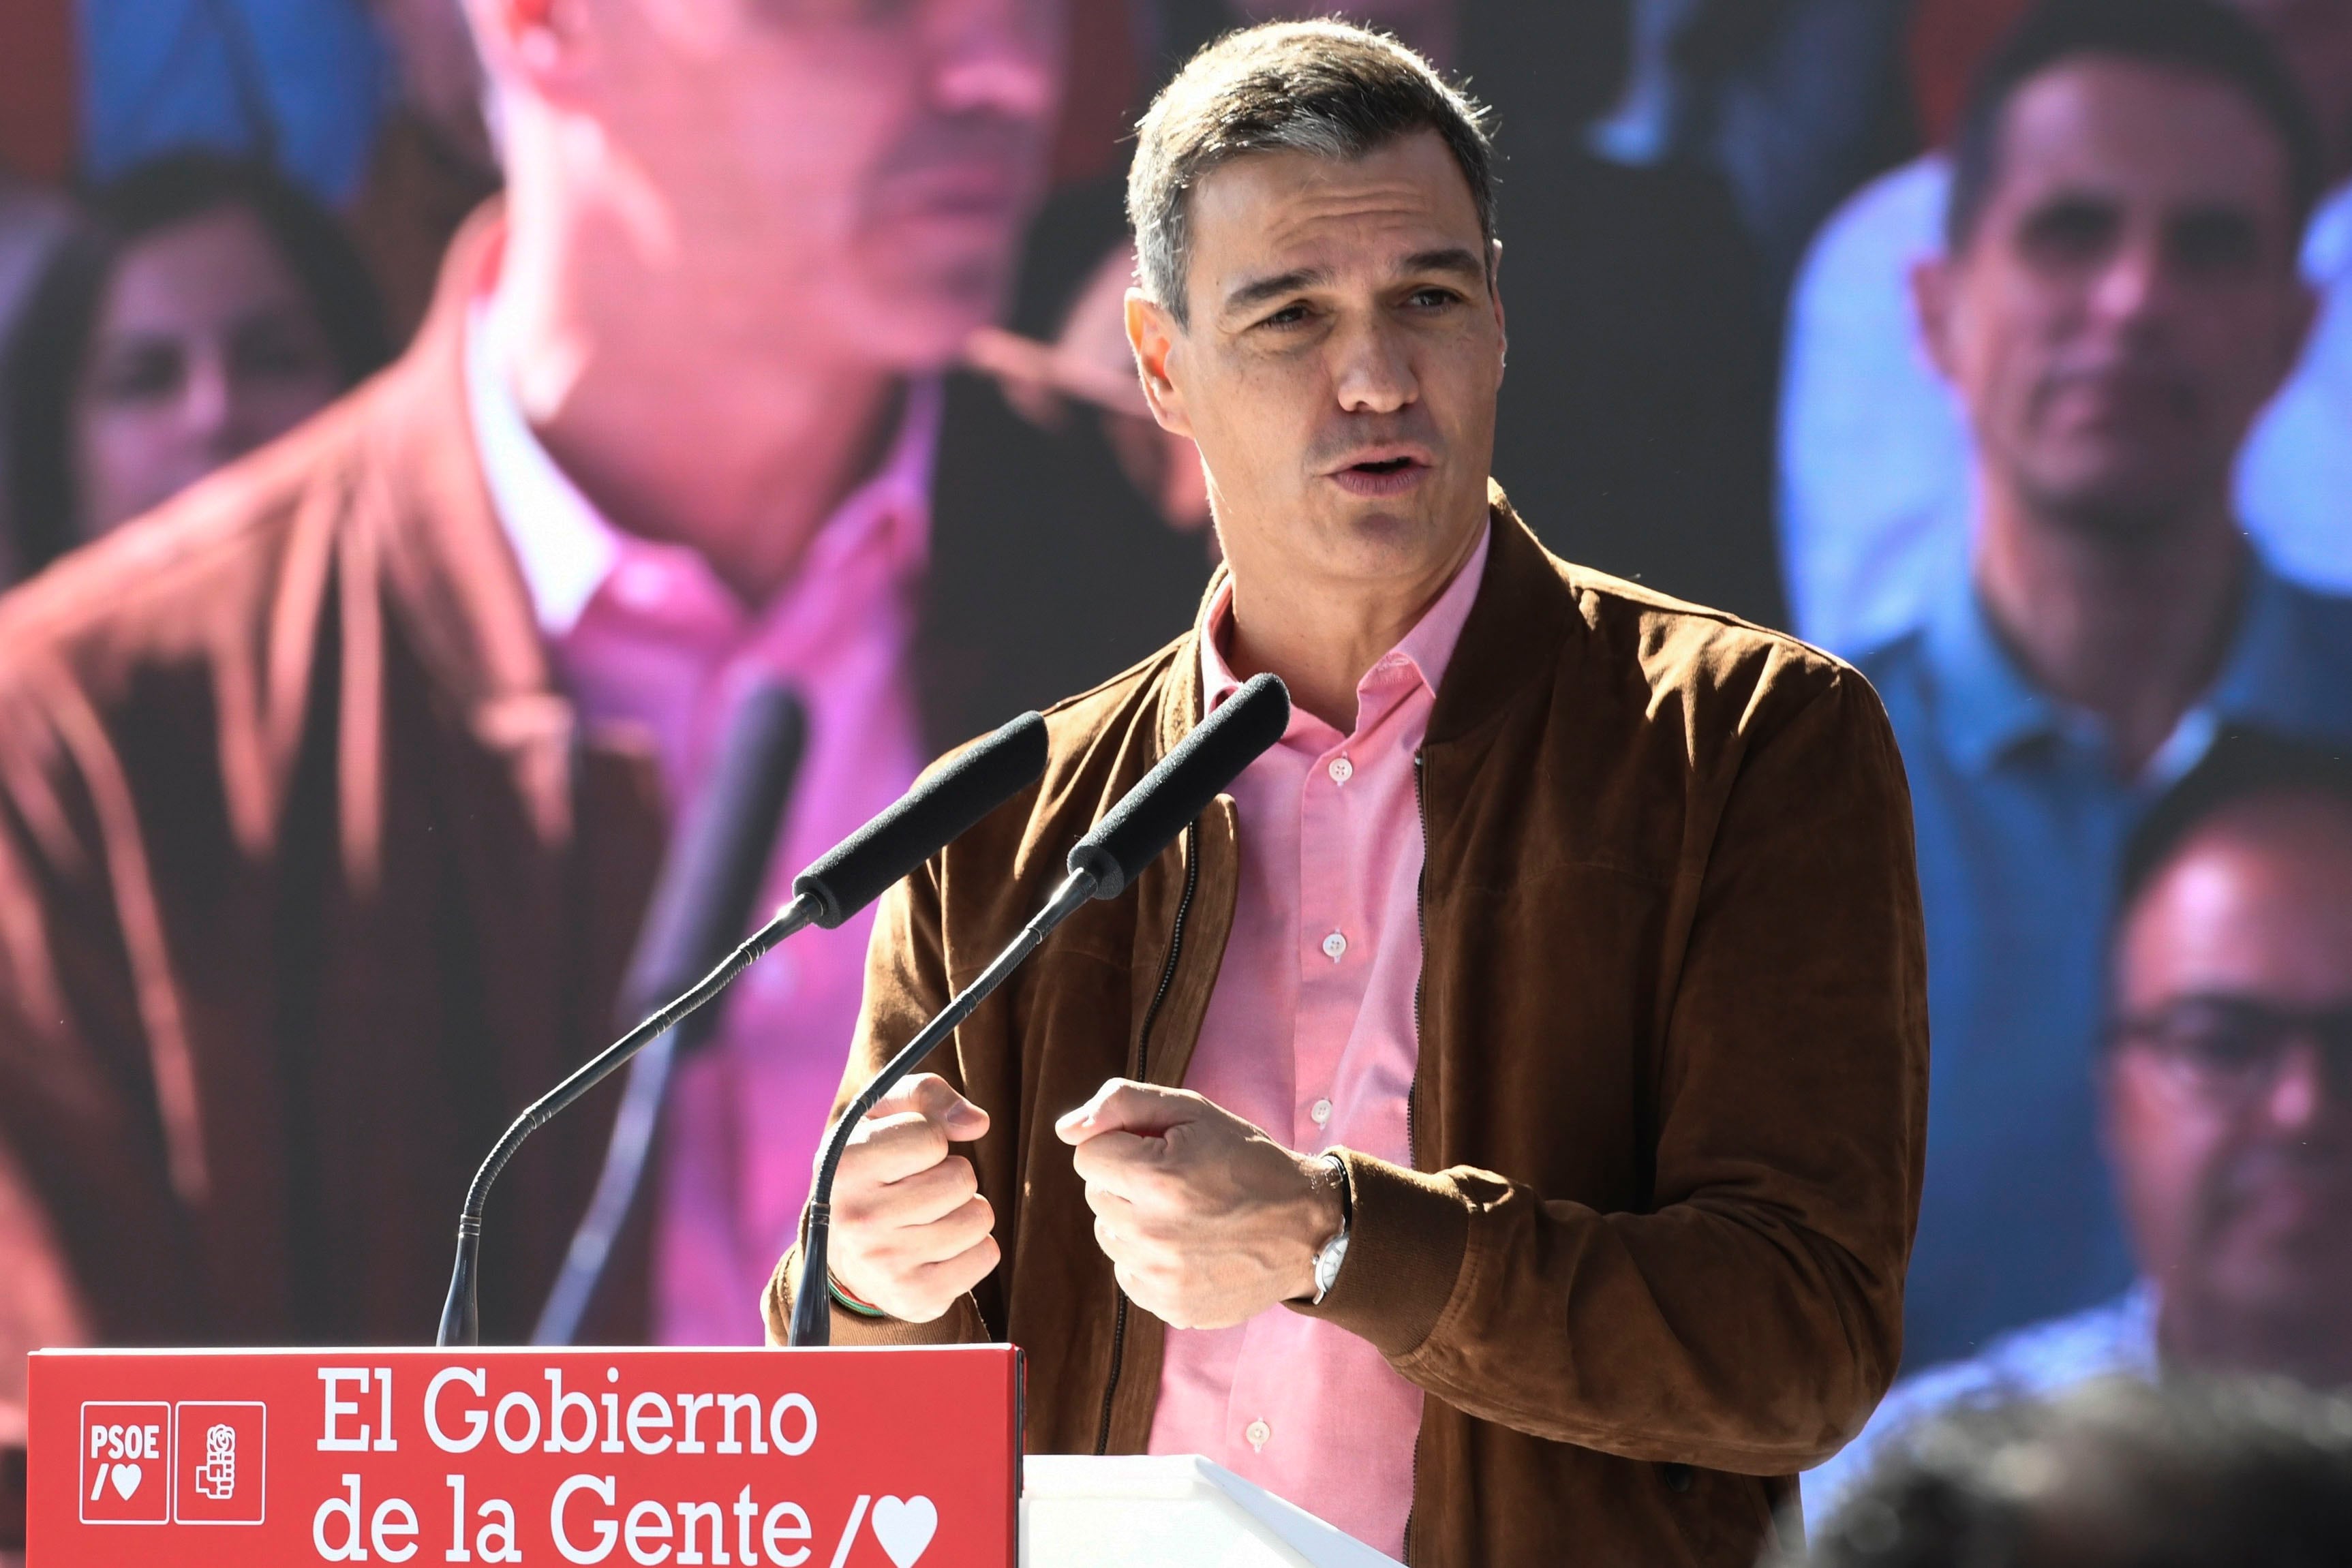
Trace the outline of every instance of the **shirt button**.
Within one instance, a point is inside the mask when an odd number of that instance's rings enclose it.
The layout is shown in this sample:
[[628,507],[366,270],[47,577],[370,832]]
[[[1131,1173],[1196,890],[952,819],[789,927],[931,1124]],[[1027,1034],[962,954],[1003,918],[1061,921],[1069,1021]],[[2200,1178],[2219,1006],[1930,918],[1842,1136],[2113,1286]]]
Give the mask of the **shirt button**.
[[1329,1099],[1319,1099],[1310,1107],[1310,1117],[1318,1127],[1328,1124],[1331,1115],[1333,1107]]
[[1328,766],[1329,776],[1335,783],[1344,785],[1352,777],[1354,770],[1351,761],[1343,756],[1332,760]]
[[1255,1451],[1262,1451],[1271,1437],[1270,1427],[1264,1419],[1252,1421],[1244,1430],[1244,1437]]
[[1325,937],[1321,944],[1321,951],[1335,963],[1339,961],[1347,951],[1349,944],[1343,934],[1335,930]]

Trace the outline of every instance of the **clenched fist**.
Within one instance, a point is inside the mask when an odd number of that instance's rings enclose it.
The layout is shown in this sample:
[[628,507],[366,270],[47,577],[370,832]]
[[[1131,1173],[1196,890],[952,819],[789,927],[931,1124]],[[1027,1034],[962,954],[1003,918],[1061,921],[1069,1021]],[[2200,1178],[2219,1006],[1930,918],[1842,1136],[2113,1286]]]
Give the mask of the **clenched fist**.
[[[838,1167],[832,1206],[830,1256],[833,1277],[845,1292],[904,1322],[935,1321],[996,1267],[1001,1254],[992,1231],[992,1209],[978,1190],[976,1175],[968,1158],[950,1153],[950,1143],[970,1143],[986,1134],[990,1117],[936,1074],[913,1074],[884,1096],[853,1133]],[[823,1281],[803,1281],[802,1290],[824,1290]]]
[[1174,1328],[1215,1328],[1238,1323],[1281,1301],[1314,1295],[1314,1257],[1343,1225],[1339,1175],[1328,1161],[1287,1150],[1254,1125],[1196,1093],[1115,1079],[1055,1124],[1056,1134],[1075,1147],[1074,1165],[1085,1185],[1098,1244],[1114,1263],[1117,1281],[1131,1300]]

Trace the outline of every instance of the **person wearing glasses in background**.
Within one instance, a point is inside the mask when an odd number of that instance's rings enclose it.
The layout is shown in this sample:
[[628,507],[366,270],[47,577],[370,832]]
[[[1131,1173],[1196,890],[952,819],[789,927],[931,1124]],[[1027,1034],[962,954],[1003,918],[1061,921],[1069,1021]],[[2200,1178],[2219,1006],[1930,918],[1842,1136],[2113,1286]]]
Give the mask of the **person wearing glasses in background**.
[[1817,1521],[1833,1512],[1887,1449],[1949,1409],[2053,1395],[2100,1375],[2155,1376],[2158,1371],[2274,1375],[2323,1390],[2352,1386],[2352,757],[2243,731],[2230,733],[2145,820],[2125,852],[2113,945],[2111,1019],[2097,1073],[2105,1142],[2137,1262],[2139,1281],[2110,1303],[2011,1333],[1978,1356],[1898,1383],[1858,1440],[1803,1481],[1807,1511]]

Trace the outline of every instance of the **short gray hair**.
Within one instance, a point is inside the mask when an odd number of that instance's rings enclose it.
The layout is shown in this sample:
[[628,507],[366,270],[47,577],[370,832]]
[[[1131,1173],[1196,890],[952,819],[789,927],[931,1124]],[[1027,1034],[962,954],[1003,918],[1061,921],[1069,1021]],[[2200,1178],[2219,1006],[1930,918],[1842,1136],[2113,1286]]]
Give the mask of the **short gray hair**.
[[1190,257],[1189,196],[1193,186],[1214,168],[1250,153],[1287,151],[1352,161],[1401,136],[1429,129],[1440,134],[1460,167],[1475,202],[1489,267],[1496,230],[1493,156],[1483,107],[1446,82],[1422,57],[1389,37],[1338,20],[1268,24],[1232,33],[1202,49],[1160,93],[1141,120],[1127,190],[1128,214],[1135,237],[1141,288],[1182,325],[1188,324],[1185,293]]

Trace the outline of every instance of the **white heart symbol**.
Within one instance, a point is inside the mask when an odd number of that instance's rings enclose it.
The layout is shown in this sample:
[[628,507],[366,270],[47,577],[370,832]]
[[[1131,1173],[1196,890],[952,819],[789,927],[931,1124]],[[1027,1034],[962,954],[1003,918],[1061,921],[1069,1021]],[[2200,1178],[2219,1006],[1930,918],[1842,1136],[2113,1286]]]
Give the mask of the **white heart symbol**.
[[129,1500],[138,1489],[142,1479],[142,1468],[135,1463],[118,1463],[111,1467],[111,1482],[120,1498]]
[[873,1533],[897,1568],[911,1568],[933,1539],[938,1524],[937,1510],[929,1499],[919,1495],[905,1500],[885,1495],[873,1505],[870,1522]]

